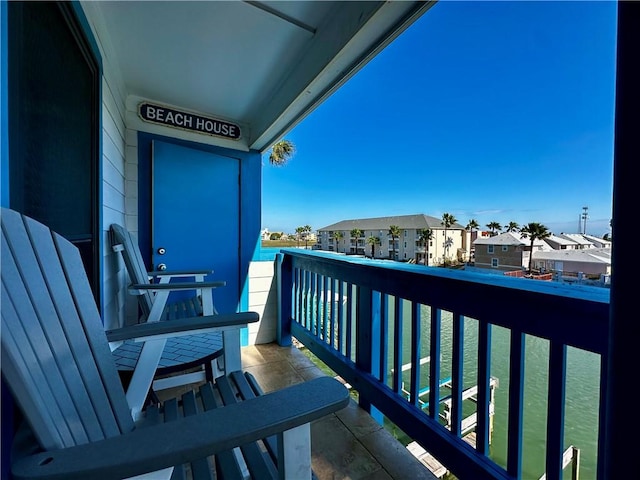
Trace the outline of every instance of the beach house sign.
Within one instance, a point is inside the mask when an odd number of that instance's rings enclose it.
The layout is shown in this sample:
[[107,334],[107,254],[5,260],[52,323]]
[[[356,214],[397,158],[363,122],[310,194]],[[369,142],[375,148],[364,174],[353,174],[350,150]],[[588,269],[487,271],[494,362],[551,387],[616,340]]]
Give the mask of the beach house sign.
[[241,134],[240,127],[235,124],[196,114],[146,102],[139,103],[138,113],[141,119],[148,122],[195,132],[237,140]]

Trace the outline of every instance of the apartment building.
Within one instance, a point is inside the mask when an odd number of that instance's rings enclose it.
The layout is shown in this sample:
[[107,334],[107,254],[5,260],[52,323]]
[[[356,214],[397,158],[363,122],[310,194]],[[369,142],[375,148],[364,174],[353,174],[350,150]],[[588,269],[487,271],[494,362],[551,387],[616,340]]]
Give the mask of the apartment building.
[[[455,223],[445,230],[442,219],[422,214],[343,220],[334,224],[318,229],[318,237],[317,248],[349,255],[362,255],[379,259],[393,259],[399,261],[424,264],[427,256],[427,265],[436,266],[444,263],[445,258],[449,261],[467,261],[471,245],[471,234],[460,223]],[[426,247],[421,240],[422,229],[431,229],[432,236]],[[394,239],[390,233],[390,226],[398,226],[401,234]],[[351,234],[356,228],[362,234],[356,238]],[[373,237],[378,240],[368,240]]]

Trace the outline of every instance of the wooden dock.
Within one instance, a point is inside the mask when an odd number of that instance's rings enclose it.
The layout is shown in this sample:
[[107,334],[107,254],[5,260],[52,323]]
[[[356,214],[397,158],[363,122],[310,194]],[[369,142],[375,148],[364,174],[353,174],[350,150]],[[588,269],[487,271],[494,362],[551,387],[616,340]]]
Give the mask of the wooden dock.
[[[442,478],[448,473],[448,469],[443,465],[434,457],[416,442],[411,442],[406,448],[434,475],[438,478]],[[563,454],[563,470],[571,464],[571,480],[579,480],[580,450],[572,445],[567,448]],[[476,447],[476,434],[474,430],[462,438],[474,448]],[[539,478],[539,480],[546,480],[546,473]]]
[[[443,465],[434,457],[415,441],[405,447],[435,476],[438,478],[442,478],[448,473],[448,469]],[[463,440],[475,448],[476,444],[476,433],[474,431],[463,437]]]
[[[443,465],[420,445],[415,441],[407,445],[407,449],[437,478],[442,478],[448,473],[448,469]],[[475,430],[477,423],[477,413],[474,413],[462,419],[461,424],[462,439],[474,448],[476,447],[476,434]],[[490,377],[489,429],[489,442],[490,444],[493,431],[493,418],[495,411],[494,405],[495,395],[495,390],[498,386],[498,379],[494,377]],[[440,418],[445,422],[445,428],[451,429],[451,412],[452,400],[450,395],[441,398],[439,403],[444,406],[444,411],[439,414]],[[478,386],[472,386],[462,391],[462,401],[466,400],[477,403],[477,398]],[[450,378],[439,385],[446,388],[451,388],[452,386]]]

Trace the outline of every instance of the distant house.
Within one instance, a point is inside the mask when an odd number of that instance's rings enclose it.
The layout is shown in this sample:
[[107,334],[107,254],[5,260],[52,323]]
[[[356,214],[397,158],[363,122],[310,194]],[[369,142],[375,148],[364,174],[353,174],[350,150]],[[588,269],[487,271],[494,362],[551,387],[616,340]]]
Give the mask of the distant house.
[[[480,268],[484,268],[507,272],[510,271],[520,271],[529,267],[529,260],[531,253],[531,243],[529,238],[523,238],[522,235],[516,232],[508,232],[489,237],[480,237],[474,241],[475,251],[475,267]],[[542,240],[535,240],[533,248],[534,252],[546,250],[552,250],[550,246]]]
[[573,234],[559,233],[558,237],[566,239],[573,241],[577,244],[577,249],[584,249],[595,248],[597,247],[582,234]]
[[[447,229],[445,239],[445,230],[441,219],[423,214],[344,220],[318,230],[318,244],[322,250],[333,251],[341,253],[371,256],[371,246],[367,239],[372,236],[379,239],[379,244],[374,245],[374,258],[394,259],[400,261],[408,261],[424,264],[427,255],[427,265],[439,265],[443,263],[445,256],[449,259],[463,262],[468,259],[471,245],[471,234],[460,224],[456,223]],[[420,241],[420,231],[426,228],[431,229],[432,237],[426,249]],[[392,238],[388,231],[393,224],[400,228],[400,237]],[[356,239],[350,235],[354,229],[362,230],[362,236]],[[341,232],[341,238],[336,238],[336,232]]]
[[611,248],[613,243],[609,240],[586,234],[581,235],[593,244],[594,244],[596,248]]
[[555,272],[565,275],[577,275],[581,273],[590,276],[611,275],[611,248],[597,248],[593,248],[569,250],[554,250],[538,251],[534,252],[533,261],[533,265],[537,270],[551,272]]
[[579,245],[576,241],[568,238],[555,235],[552,235],[547,238],[543,239],[552,249],[557,250],[573,250],[578,249]]

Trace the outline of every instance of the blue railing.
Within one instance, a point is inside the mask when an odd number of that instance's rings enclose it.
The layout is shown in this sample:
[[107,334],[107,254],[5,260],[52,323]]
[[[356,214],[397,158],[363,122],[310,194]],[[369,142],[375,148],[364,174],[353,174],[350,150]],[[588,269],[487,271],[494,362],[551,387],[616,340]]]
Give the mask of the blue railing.
[[[562,478],[565,425],[565,399],[567,380],[567,352],[569,348],[596,354],[600,367],[599,398],[592,398],[602,413],[604,400],[609,308],[609,291],[605,288],[570,286],[554,283],[352,257],[325,252],[285,249],[276,257],[280,308],[279,341],[286,345],[295,337],[357,391],[360,405],[375,416],[383,415],[434,456],[459,478],[488,479],[523,479],[523,431],[526,339],[531,336],[548,342],[548,359],[546,413],[546,447],[544,472],[549,480]],[[501,383],[508,385],[508,411],[506,431],[506,460],[500,465],[489,456],[493,409],[492,390],[495,380],[491,373],[492,333],[498,327],[502,333],[507,332],[508,354],[501,360],[508,364],[508,378],[499,378]],[[463,440],[469,388],[473,388],[473,415],[476,437],[475,448]],[[442,382],[450,375],[447,423],[442,420]],[[450,329],[445,345],[442,334],[445,322]],[[467,345],[469,328],[473,330],[473,346]],[[593,431],[605,432],[595,421]]]

